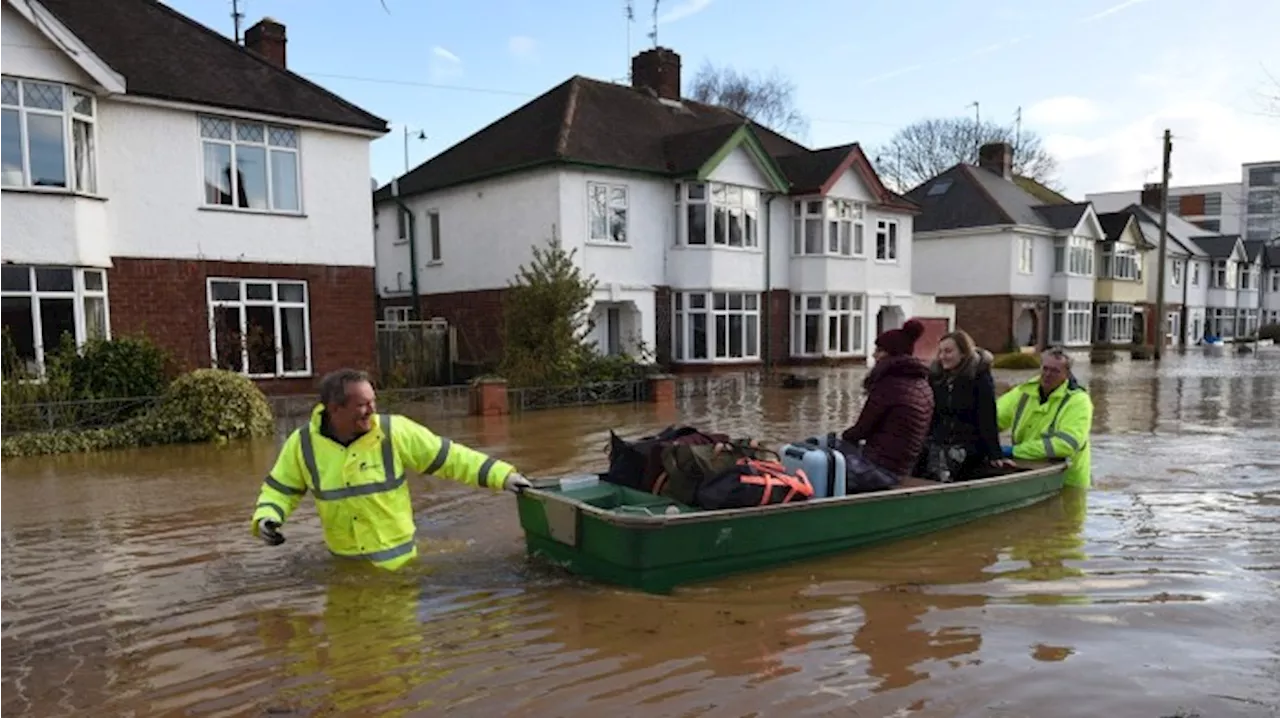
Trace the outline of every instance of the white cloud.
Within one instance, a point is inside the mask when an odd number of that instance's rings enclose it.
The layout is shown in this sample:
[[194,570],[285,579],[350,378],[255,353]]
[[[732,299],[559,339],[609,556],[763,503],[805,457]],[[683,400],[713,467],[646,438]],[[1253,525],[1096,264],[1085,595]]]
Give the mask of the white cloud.
[[712,4],[713,0],[685,0],[659,16],[657,21],[661,24],[672,23],[700,13]]
[[529,36],[517,35],[509,38],[508,43],[508,50],[509,54],[518,59],[526,60],[532,59],[536,56],[537,48],[537,43],[535,39]]
[[1101,116],[1101,108],[1093,101],[1079,96],[1065,95],[1045,99],[1029,107],[1026,113],[1026,119],[1030,122],[1041,125],[1081,125],[1093,122]]
[[432,54],[437,58],[439,58],[455,64],[460,64],[462,61],[457,55],[445,48],[440,46],[434,46],[432,49]]
[[1132,6],[1140,4],[1148,0],[1125,0],[1103,10],[1082,19],[1080,23],[1085,23],[1092,22],[1122,11]]

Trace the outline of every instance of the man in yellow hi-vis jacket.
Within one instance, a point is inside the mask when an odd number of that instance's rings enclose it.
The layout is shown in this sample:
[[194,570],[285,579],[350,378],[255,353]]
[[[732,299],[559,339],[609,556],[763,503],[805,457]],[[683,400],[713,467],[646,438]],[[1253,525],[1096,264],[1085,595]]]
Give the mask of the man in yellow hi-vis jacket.
[[530,483],[510,465],[443,437],[401,415],[377,414],[375,394],[367,373],[345,368],[328,374],[321,382],[319,404],[313,409],[309,423],[292,433],[284,443],[276,463],[262,485],[252,518],[251,533],[270,545],[279,545],[285,540],[279,529],[308,491],[312,493],[329,550],[338,556],[366,560],[386,569],[396,570],[416,557],[415,525],[405,471],[436,475],[481,488],[519,492]]
[[1005,450],[1006,456],[1025,460],[1066,459],[1070,465],[1064,479],[1064,485],[1088,488],[1091,482],[1091,456],[1090,437],[1093,415],[1093,403],[1087,391],[1072,376],[1072,359],[1062,348],[1054,347],[1041,354],[1041,376],[1014,387],[997,400],[998,425],[1001,431],[1009,429],[1013,446]]

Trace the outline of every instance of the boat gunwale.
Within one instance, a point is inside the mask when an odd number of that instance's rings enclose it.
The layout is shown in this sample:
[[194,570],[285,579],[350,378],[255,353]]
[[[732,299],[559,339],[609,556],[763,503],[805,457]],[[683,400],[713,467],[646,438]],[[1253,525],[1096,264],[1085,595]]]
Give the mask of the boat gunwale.
[[1059,473],[1065,473],[1067,466],[1065,462],[1057,462],[1001,476],[957,482],[941,483],[935,486],[906,486],[893,489],[778,504],[714,510],[702,510],[685,513],[652,515],[618,514],[564,494],[545,490],[558,484],[559,478],[533,479],[530,487],[521,493],[536,498],[574,505],[577,510],[594,516],[607,523],[631,528],[660,529],[673,524],[707,523],[765,514],[774,514],[792,511],[816,510],[883,501],[926,494],[941,494],[1018,483]]

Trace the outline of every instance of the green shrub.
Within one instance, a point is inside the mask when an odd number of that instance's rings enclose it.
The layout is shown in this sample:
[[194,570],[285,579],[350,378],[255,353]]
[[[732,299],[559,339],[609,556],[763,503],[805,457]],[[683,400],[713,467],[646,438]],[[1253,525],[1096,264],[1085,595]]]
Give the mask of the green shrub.
[[128,398],[160,396],[170,381],[171,356],[145,336],[125,336],[107,340],[96,340],[86,343],[78,353],[73,353],[66,359],[72,387],[78,398],[84,399],[101,398]]
[[1007,353],[997,354],[992,363],[992,367],[998,369],[1038,369],[1040,365],[1039,355],[1019,352]]
[[217,442],[238,439],[270,436],[274,431],[274,417],[269,404],[259,388],[247,378],[237,373],[215,369],[200,369],[180,377],[169,386],[158,405],[143,414],[111,427],[82,430],[61,430],[27,433],[4,439],[0,452],[3,457],[94,451],[178,443]]
[[1257,333],[1257,338],[1261,340],[1270,339],[1276,342],[1280,342],[1280,323],[1275,324],[1270,324],[1260,327]]

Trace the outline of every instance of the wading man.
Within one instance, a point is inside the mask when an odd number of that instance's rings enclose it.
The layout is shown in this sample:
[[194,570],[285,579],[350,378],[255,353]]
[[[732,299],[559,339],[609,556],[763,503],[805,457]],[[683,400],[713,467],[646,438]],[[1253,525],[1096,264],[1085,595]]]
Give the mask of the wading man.
[[1005,456],[1025,460],[1066,459],[1069,466],[1064,478],[1064,485],[1087,488],[1091,485],[1091,457],[1090,438],[1093,416],[1093,406],[1090,395],[1076,380],[1072,372],[1072,359],[1061,347],[1052,347],[1041,354],[1041,375],[1012,388],[997,400],[997,419],[1000,430],[1010,430],[1012,446],[1005,449]]
[[511,465],[454,442],[401,415],[377,414],[375,393],[367,373],[344,368],[326,375],[321,381],[319,403],[312,411],[309,423],[289,435],[270,474],[264,480],[252,518],[251,532],[269,545],[280,545],[285,539],[279,529],[309,490],[312,494],[328,548],[337,556],[368,561],[382,568],[396,570],[416,557],[415,526],[409,488],[405,480],[408,471],[434,475],[477,487],[518,492],[530,485]]

